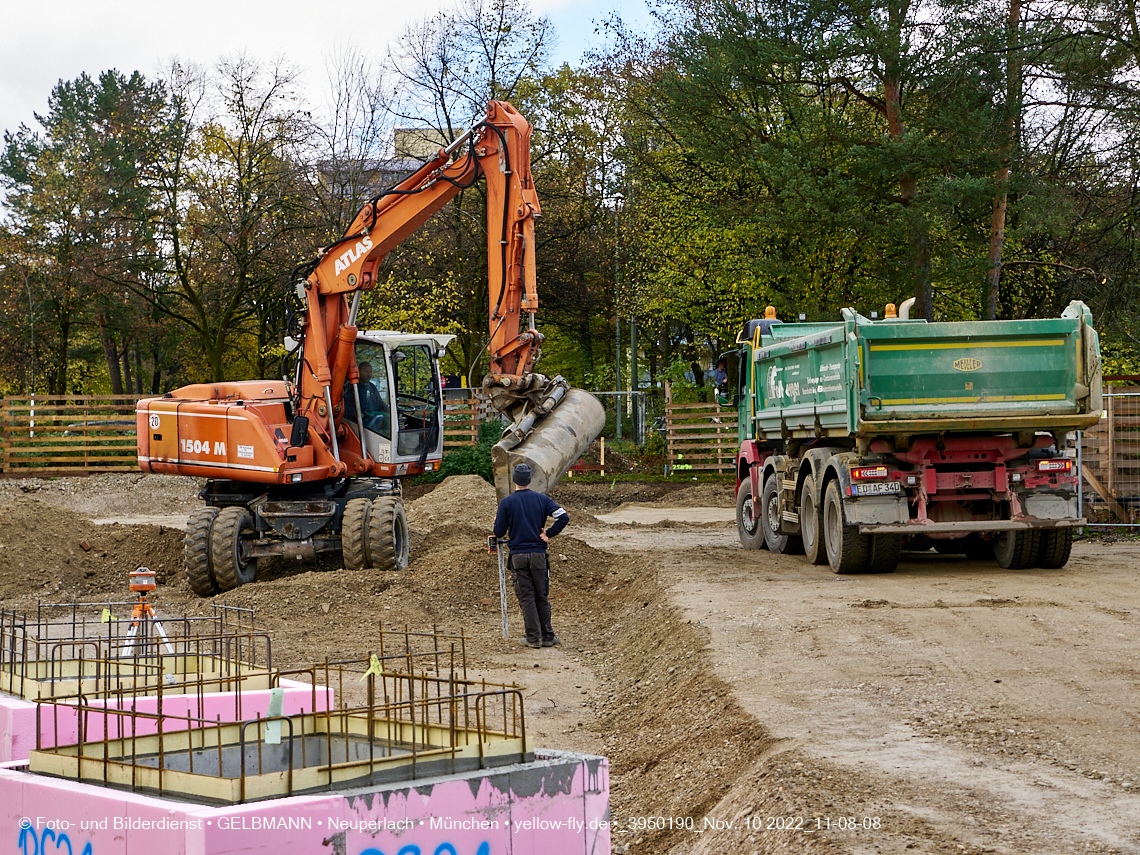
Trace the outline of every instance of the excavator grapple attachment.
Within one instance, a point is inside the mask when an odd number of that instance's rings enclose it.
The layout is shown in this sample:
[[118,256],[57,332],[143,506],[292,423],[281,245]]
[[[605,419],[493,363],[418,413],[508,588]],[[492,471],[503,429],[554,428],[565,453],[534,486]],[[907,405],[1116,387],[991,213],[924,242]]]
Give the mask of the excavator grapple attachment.
[[582,389],[569,388],[556,407],[531,428],[529,434],[512,446],[515,440],[509,436],[492,448],[492,458],[496,489],[500,500],[512,491],[511,475],[515,465],[526,462],[532,469],[531,489],[545,493],[554,486],[604,428],[605,420],[604,408],[597,398]]

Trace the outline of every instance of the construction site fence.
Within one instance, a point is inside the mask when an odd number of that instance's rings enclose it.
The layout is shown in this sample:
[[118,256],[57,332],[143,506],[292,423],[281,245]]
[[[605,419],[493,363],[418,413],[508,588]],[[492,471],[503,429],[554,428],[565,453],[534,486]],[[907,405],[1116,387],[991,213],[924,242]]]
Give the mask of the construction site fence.
[[1081,476],[1081,514],[1097,527],[1140,527],[1140,387],[1120,387],[1108,386],[1104,395],[1104,416],[1097,425],[1079,434],[1078,459]]
[[[144,396],[134,395],[112,396],[37,395],[0,398],[0,473],[12,477],[48,477],[138,471],[135,417],[135,404]],[[444,396],[444,449],[476,444],[480,424],[485,418],[486,406],[475,393],[459,396]]]
[[736,456],[739,445],[737,429],[737,413],[734,408],[722,406],[714,401],[710,403],[675,403],[670,401],[665,404],[664,422],[661,428],[665,433],[667,474],[681,474],[685,472],[728,475],[734,473]]

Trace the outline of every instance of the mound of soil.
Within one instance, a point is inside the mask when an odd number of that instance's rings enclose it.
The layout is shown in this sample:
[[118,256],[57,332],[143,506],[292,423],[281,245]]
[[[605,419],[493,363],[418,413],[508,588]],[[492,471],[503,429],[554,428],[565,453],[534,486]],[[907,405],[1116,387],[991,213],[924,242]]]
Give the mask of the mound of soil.
[[[608,483],[591,482],[587,483],[565,477],[551,492],[551,497],[570,510],[578,510],[597,515],[608,513],[627,503],[659,503],[663,505],[674,505],[674,497],[682,496],[680,507],[723,506],[723,497],[711,504],[715,490],[727,489],[729,497],[733,492],[733,485],[729,484],[724,488],[719,484],[696,484],[669,482],[640,482],[616,481]],[[696,491],[693,500],[686,505],[684,497],[691,491]]]
[[429,493],[405,505],[409,526],[415,532],[428,532],[441,527],[452,527],[460,525],[484,526],[489,532],[494,520],[497,508],[497,499],[495,488],[476,474],[448,477]]
[[129,474],[100,474],[83,477],[68,477],[48,479],[33,478],[0,481],[0,503],[21,501],[27,495],[46,504],[96,518],[109,518],[117,516],[187,514],[202,504],[197,496],[204,480],[192,478],[139,473]]
[[129,599],[128,573],[140,565],[156,571],[159,586],[175,584],[180,574],[183,534],[175,530],[150,526],[96,525],[76,513],[26,497],[0,502],[0,600],[100,597],[117,601]]
[[666,506],[682,508],[709,507],[719,507],[724,508],[735,507],[735,484],[731,480],[722,482],[710,482],[695,484],[691,486],[684,486],[680,489],[667,495],[653,499],[654,503]]

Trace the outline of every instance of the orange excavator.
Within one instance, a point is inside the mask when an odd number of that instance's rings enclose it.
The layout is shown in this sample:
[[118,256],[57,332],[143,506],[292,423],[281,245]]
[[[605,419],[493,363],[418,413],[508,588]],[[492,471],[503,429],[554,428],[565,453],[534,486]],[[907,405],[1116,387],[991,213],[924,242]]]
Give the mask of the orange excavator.
[[404,181],[365,203],[341,239],[321,249],[316,260],[297,269],[295,288],[306,309],[298,338],[285,341],[297,360],[293,378],[190,385],[137,404],[138,460],[143,471],[208,478],[200,495],[206,506],[190,516],[184,547],[184,565],[190,587],[204,597],[253,581],[259,559],[276,556],[306,560],[324,552],[341,552],[345,569],[406,567],[411,557],[399,479],[438,468],[443,446],[443,408],[439,363],[452,336],[358,331],[356,323],[362,293],[375,287],[384,257],[461,191],[484,179],[487,197],[490,371],[482,381],[493,405],[509,423],[492,454],[499,497],[509,492],[511,467],[520,461],[532,465],[534,489],[551,488],[602,429],[605,412],[597,399],[560,378],[534,373],[544,339],[534,323],[539,303],[536,289],[534,223],[541,210],[531,177],[530,124],[507,102],[490,102],[486,117]]

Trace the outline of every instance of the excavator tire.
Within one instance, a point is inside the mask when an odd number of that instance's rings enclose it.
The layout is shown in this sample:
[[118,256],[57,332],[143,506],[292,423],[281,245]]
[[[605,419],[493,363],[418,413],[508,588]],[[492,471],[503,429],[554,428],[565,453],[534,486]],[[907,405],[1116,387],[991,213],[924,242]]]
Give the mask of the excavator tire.
[[367,538],[371,566],[386,571],[398,571],[406,568],[410,562],[410,550],[408,526],[402,501],[395,497],[381,497],[373,500],[368,522]]
[[371,557],[369,553],[369,521],[373,504],[372,500],[364,498],[348,499],[343,516],[341,533],[343,561],[346,570],[361,570],[371,566]]
[[214,577],[221,591],[227,591],[253,581],[256,574],[257,558],[243,561],[241,555],[241,543],[244,535],[252,534],[254,529],[252,519],[248,511],[242,507],[226,507],[219,511],[212,527],[210,538],[210,553]]
[[189,518],[187,531],[184,540],[184,549],[183,562],[187,580],[192,591],[201,597],[211,597],[219,593],[220,589],[214,577],[210,554],[210,541],[212,525],[218,514],[218,509],[210,507],[195,511]]

